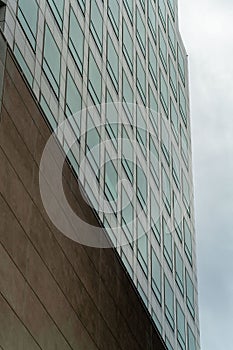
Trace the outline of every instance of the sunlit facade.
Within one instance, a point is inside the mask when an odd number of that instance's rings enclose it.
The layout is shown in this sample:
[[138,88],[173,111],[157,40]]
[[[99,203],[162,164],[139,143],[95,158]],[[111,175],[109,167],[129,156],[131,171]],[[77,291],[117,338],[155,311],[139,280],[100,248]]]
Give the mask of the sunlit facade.
[[[54,130],[66,119],[78,140],[67,155],[75,172],[79,173],[81,159],[86,157],[89,163],[88,174],[82,181],[87,195],[123,261],[169,350],[196,350],[200,348],[199,337],[198,302],[193,197],[189,101],[187,55],[179,32],[177,0],[58,0],[8,0],[6,6],[1,2],[0,12],[2,29],[29,84]],[[69,148],[68,142],[63,135],[57,134],[65,150]],[[103,197],[109,202],[108,210],[104,213],[101,201]],[[95,178],[98,188],[98,193],[91,187],[90,178]],[[93,147],[97,149],[94,157],[89,152]],[[81,110],[81,115],[74,117]]]

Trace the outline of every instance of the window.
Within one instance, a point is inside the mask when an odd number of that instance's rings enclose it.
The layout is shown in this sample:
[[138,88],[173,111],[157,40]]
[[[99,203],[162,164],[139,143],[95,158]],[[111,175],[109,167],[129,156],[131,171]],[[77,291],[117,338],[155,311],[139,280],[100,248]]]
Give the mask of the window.
[[180,240],[181,242],[182,240],[182,214],[180,205],[174,192],[173,193],[173,210],[174,226],[177,234]]
[[100,146],[99,148],[100,142],[100,135],[95,126],[89,114],[88,113],[87,119],[87,123],[86,144],[86,149],[85,154],[86,152],[86,157],[88,160],[92,168],[95,175],[96,175],[97,179],[99,179],[99,173],[100,153]]
[[146,95],[146,78],[145,71],[140,60],[138,54],[137,57],[137,87],[142,100],[145,105]]
[[183,129],[181,127],[181,150],[182,156],[187,167],[188,167],[189,161],[189,152],[188,141]]
[[133,206],[124,188],[122,188],[122,227],[130,244],[132,244],[133,236]]
[[102,52],[103,32],[103,19],[101,13],[97,4],[96,0],[92,0],[91,3],[91,12],[90,29],[97,46],[100,52],[101,54]]
[[178,44],[178,70],[182,81],[185,86],[185,63],[183,55],[181,50]]
[[143,12],[145,12],[145,0],[140,0],[140,2]]
[[192,281],[186,269],[186,302],[189,310],[193,318],[195,317],[194,300],[194,286]]
[[64,4],[64,0],[48,0],[48,3],[53,13],[58,24],[60,29],[62,29],[63,23]]
[[128,29],[126,22],[125,22],[123,18],[123,53],[127,63],[132,74],[133,70],[133,41]]
[[174,293],[170,284],[168,281],[169,280],[165,277],[164,281],[165,303],[165,315],[172,329],[174,330]]
[[166,114],[167,116],[168,114],[168,90],[166,82],[161,71],[160,72],[160,99],[163,107]]
[[162,300],[161,293],[162,286],[161,285],[161,266],[159,261],[154,250],[152,249],[151,263],[152,279],[151,281],[152,285],[152,289],[159,303],[161,304]]
[[58,47],[54,39],[50,30],[46,24],[45,30],[44,51],[43,65],[43,69],[57,97],[59,93],[60,68],[61,70],[61,55]]
[[174,29],[170,19],[170,17],[168,17],[168,39],[169,45],[170,47],[175,60],[176,60],[176,37]]
[[166,335],[165,342],[168,349],[169,350],[174,350],[170,342],[167,337]]
[[119,69],[119,63],[118,56],[117,52],[109,35],[108,34],[107,41],[107,69],[112,81],[115,88],[118,92],[118,87]]
[[158,104],[156,100],[155,96],[150,86],[149,88],[149,116],[152,126],[153,124],[154,130],[155,131],[157,135],[158,133]]
[[152,310],[152,318],[156,326],[158,331],[159,331],[160,335],[162,335],[162,326],[159,320],[158,319],[158,318],[155,312]]
[[154,142],[153,139],[152,135],[150,135],[149,141],[150,159],[150,171],[153,176],[154,179],[158,187],[159,185],[159,155]]
[[124,126],[122,126],[122,164],[131,183],[133,183],[133,161],[132,163],[133,157],[133,147],[128,134]]
[[166,160],[168,162],[168,166],[170,163],[170,139],[168,131],[162,118],[161,121],[161,144],[162,150]]
[[138,42],[143,54],[144,55],[145,55],[145,51],[146,45],[145,46],[146,40],[146,32],[143,19],[142,18],[138,9],[137,7],[136,17],[136,21],[137,37]]
[[144,290],[138,280],[137,282],[137,288],[142,299],[145,305],[148,306],[148,299],[146,294]]
[[161,22],[166,32],[166,6],[164,0],[159,0],[159,14]]
[[147,126],[144,118],[142,114],[141,110],[139,106],[137,106],[137,130],[136,134],[137,140],[139,144],[144,155],[146,156],[147,148]]
[[106,98],[106,129],[110,138],[112,141],[115,147],[117,148],[118,130],[118,111],[114,104],[113,100],[109,92],[110,91],[107,91]]
[[170,181],[168,176],[164,168],[162,168],[162,182],[163,188],[163,200],[166,208],[170,216],[171,208],[171,194]]
[[82,75],[83,69],[83,64],[84,44],[84,36],[81,28],[78,21],[72,8],[71,8],[70,12],[69,27],[69,48],[75,62],[81,73]]
[[142,224],[138,221],[137,229],[138,237],[137,245],[138,247],[138,260],[146,276],[148,275],[148,240],[147,235],[143,228]]
[[81,10],[82,10],[83,14],[85,13],[85,9],[86,3],[85,5],[86,0],[77,0]]
[[171,98],[170,103],[170,111],[171,119],[172,129],[175,137],[178,142],[179,139],[179,123],[178,116],[175,105],[174,104]]
[[31,71],[28,66],[28,65],[25,60],[17,45],[15,45],[14,52],[14,53],[21,68],[30,86],[32,87],[33,83],[33,76]]
[[150,41],[149,42],[149,71],[155,87],[156,87],[157,90],[157,59],[154,50]]
[[108,0],[108,15],[110,19],[111,23],[116,35],[117,35],[118,38],[119,30],[119,25],[120,13],[119,4],[118,0]]
[[179,86],[179,106],[180,112],[182,116],[185,126],[187,126],[187,116],[186,103],[186,99],[184,94],[182,90],[180,84]]
[[116,228],[117,226],[117,220],[115,215],[113,214],[107,214],[105,213],[103,217],[103,221],[104,227],[108,234],[111,240],[115,247],[117,245],[117,241],[113,228]]
[[153,7],[154,1],[150,0],[148,0],[148,21],[149,27],[151,31],[153,38],[155,41],[156,43],[156,18],[155,11]]
[[196,343],[194,335],[190,327],[188,325],[188,350],[196,350]]
[[169,80],[171,88],[173,92],[175,98],[177,98],[177,76],[175,68],[169,55]]
[[132,23],[133,19],[133,2],[135,1],[131,0],[123,0],[124,5],[129,18],[131,21]]
[[163,236],[164,248],[163,246],[164,255],[170,269],[172,270],[173,268],[173,256],[172,237],[172,233],[167,224],[164,218],[163,219]]
[[180,161],[178,156],[176,152],[174,147],[172,147],[172,170],[173,178],[178,188],[180,187]]
[[40,104],[46,116],[48,121],[52,128],[52,130],[54,130],[56,129],[58,125],[57,121],[54,116],[46,100],[42,94],[41,93],[40,100]]
[[116,205],[117,195],[118,191],[117,190],[118,176],[117,171],[114,165],[113,161],[111,161],[107,153],[105,163],[105,179],[104,183],[105,189],[104,189],[106,196],[110,202],[113,202],[111,204],[114,208],[116,211]]
[[167,46],[165,41],[161,30],[159,28],[159,50],[160,58],[162,62],[163,66],[166,72],[167,70]]
[[127,77],[124,71],[123,72],[123,94],[124,108],[130,124],[132,124],[133,118],[133,91],[131,87]]
[[25,0],[19,0],[18,5],[18,19],[30,43],[34,50],[35,50],[36,46],[37,26],[38,22],[38,13],[39,9],[36,0],[29,0],[31,1]]
[[101,103],[102,95],[102,79],[100,71],[92,54],[90,50],[89,55],[89,59],[88,78],[88,89],[91,96],[95,105],[97,106]]
[[168,3],[170,11],[174,20],[175,20],[175,0],[168,0]]
[[128,273],[129,273],[130,277],[133,278],[133,270],[130,263],[129,262],[127,258],[121,249],[121,258],[126,268]]
[[185,219],[184,220],[184,234],[185,248],[185,252],[190,263],[191,265],[192,263],[192,239],[191,232]]
[[80,120],[81,116],[79,115],[79,111],[80,113],[82,107],[82,103],[81,96],[77,87],[71,75],[68,70],[67,74],[66,87],[66,106],[65,111],[66,115],[69,120],[69,124],[70,124],[77,138],[79,138],[80,134]]
[[180,254],[178,249],[176,246],[175,251],[175,276],[176,282],[183,296],[184,290],[184,281],[183,264],[183,260],[181,254]]
[[182,350],[185,350],[186,348],[186,340],[185,323],[185,317],[183,312],[178,302],[177,303],[176,308],[176,312],[177,330],[177,339],[180,345]]
[[184,174],[184,172],[182,172],[182,187],[183,191],[182,193],[183,197],[183,201],[187,210],[187,211],[190,216],[190,190],[188,182]]
[[143,209],[146,210],[147,206],[147,178],[140,164],[138,164],[136,170],[137,170],[136,174],[137,178],[137,197]]
[[151,221],[150,223],[152,232],[157,240],[160,245],[161,240],[160,227],[160,209],[158,203],[156,199],[153,191],[151,189],[150,194],[150,215]]

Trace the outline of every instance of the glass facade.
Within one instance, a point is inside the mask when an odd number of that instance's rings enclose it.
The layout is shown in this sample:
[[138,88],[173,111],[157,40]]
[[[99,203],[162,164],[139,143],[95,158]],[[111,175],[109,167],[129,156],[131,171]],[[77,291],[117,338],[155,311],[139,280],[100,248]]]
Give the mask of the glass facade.
[[[198,299],[197,288],[192,174],[187,55],[179,32],[177,10],[177,0],[66,0],[27,1],[23,0],[8,0],[7,9],[12,21],[5,24],[5,35],[15,54],[21,68],[53,129],[60,123],[69,118],[71,129],[77,139],[76,147],[69,152],[69,159],[75,171],[79,171],[80,161],[85,155],[98,185],[98,193],[94,191],[87,178],[84,186],[88,197],[98,210],[103,195],[112,211],[110,215],[99,210],[99,220],[104,224],[144,302],[169,349],[196,350],[200,349],[199,340]],[[62,145],[67,150],[67,140],[60,138]],[[102,140],[108,140],[108,148],[102,146]],[[82,114],[72,118],[82,109]],[[110,227],[120,227],[118,232]],[[94,146],[95,156],[90,153]],[[85,110],[94,105],[93,110]],[[123,178],[128,181],[119,182]],[[118,102],[122,103],[119,110]]]

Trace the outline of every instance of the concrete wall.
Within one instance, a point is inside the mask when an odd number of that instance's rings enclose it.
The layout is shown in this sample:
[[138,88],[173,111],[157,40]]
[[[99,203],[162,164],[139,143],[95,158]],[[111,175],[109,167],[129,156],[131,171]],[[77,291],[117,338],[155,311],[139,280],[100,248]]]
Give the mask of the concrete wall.
[[[2,96],[0,131],[0,350],[32,350],[36,349],[51,350],[55,349],[100,350],[134,350],[161,349],[165,348],[117,254],[113,249],[96,249],[83,246],[73,242],[60,233],[50,221],[43,207],[39,190],[39,164],[45,143],[50,135],[50,131],[37,104],[26,84],[14,60],[13,56],[0,34],[0,101]],[[69,166],[65,163],[64,172],[64,185],[67,196],[75,211],[86,220],[98,224],[97,220],[90,209],[82,200],[74,177]]]

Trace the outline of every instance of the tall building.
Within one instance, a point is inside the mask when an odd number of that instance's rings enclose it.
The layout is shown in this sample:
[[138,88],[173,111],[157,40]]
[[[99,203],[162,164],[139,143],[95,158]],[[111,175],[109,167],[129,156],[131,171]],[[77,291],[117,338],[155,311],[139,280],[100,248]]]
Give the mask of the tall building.
[[[0,2],[0,14],[2,31],[20,66],[30,87],[68,156],[71,165],[79,177],[88,200],[99,220],[106,230],[144,302],[169,350],[196,350],[200,349],[199,336],[198,303],[193,196],[187,55],[179,32],[177,2],[173,0],[58,0],[9,0]],[[69,131],[78,139],[71,149],[67,135],[59,127],[64,121],[69,127]]]

